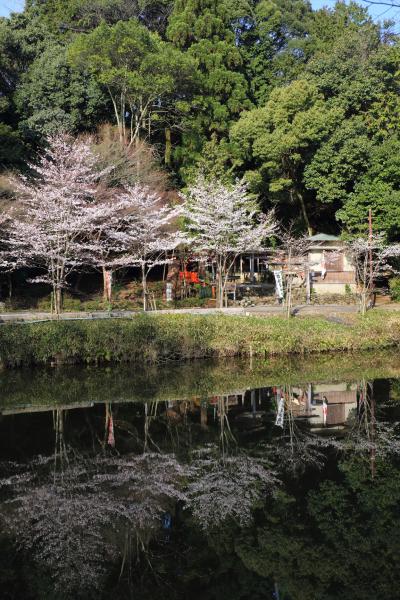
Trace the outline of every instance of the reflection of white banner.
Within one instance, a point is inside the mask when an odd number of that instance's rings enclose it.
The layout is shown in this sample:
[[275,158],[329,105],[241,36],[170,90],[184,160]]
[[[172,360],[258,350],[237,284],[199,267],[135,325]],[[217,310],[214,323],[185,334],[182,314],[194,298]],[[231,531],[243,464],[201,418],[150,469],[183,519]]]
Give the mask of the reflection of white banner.
[[280,427],[283,428],[284,418],[284,398],[281,398],[279,401],[277,414],[276,418],[275,425]]
[[322,407],[323,419],[323,423],[325,427],[327,423],[327,412],[328,406],[324,398],[323,401]]
[[275,283],[277,297],[282,300],[284,296],[283,287],[283,280],[282,271],[280,270],[276,270],[274,271]]

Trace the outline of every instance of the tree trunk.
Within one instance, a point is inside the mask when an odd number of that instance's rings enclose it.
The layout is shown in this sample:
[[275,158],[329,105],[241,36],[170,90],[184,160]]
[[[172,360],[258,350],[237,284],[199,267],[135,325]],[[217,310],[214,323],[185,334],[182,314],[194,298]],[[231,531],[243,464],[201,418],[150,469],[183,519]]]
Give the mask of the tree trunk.
[[308,268],[308,265],[305,270],[306,284],[306,303],[308,306],[311,302],[311,283],[310,276],[311,278],[309,266]]
[[223,277],[221,271],[219,271],[217,275],[217,293],[216,304],[219,308],[223,308],[224,306],[224,294]]
[[200,424],[202,429],[207,429],[207,416],[208,418],[207,409],[207,404],[205,404],[202,400],[201,407],[200,420]]
[[365,315],[367,310],[367,290],[365,289],[364,288],[361,292],[360,312],[361,312],[362,315]]
[[145,265],[142,265],[142,279],[143,299],[143,310],[146,311],[147,309],[147,286],[146,273],[146,269]]
[[286,315],[288,319],[289,319],[291,315],[292,301],[292,293],[293,275],[289,275],[288,278],[286,296]]
[[107,269],[103,266],[102,270],[103,274],[103,300],[106,302],[111,303],[112,295],[112,270]]
[[55,311],[58,316],[61,313],[62,309],[62,291],[59,287],[54,290],[54,301]]
[[165,165],[170,166],[171,162],[172,143],[171,142],[171,131],[169,128],[165,128],[165,152],[164,159]]
[[302,214],[305,226],[306,226],[309,237],[310,236],[314,233],[310,225],[309,219],[307,213],[305,204],[304,199],[302,195],[298,190],[297,193],[297,197],[299,201]]
[[12,276],[10,272],[8,275],[8,297],[11,302],[13,290],[12,281]]
[[124,144],[123,129],[121,123],[117,106],[116,101],[109,88],[108,87],[108,91],[113,105],[115,117],[116,117],[117,127],[119,135],[119,140],[122,147]]
[[105,266],[102,267],[103,283],[103,301],[107,301],[107,272]]

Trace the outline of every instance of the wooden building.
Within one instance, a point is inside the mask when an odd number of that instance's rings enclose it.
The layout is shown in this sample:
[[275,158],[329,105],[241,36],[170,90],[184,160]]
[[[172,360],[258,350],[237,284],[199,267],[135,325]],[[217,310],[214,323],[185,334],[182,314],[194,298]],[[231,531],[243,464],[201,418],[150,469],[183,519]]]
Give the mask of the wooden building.
[[311,246],[310,244],[308,261],[310,270],[311,286],[318,294],[343,294],[348,290],[355,293],[356,287],[356,275],[354,266],[352,265],[346,252],[344,242],[334,235],[318,234],[310,237]]

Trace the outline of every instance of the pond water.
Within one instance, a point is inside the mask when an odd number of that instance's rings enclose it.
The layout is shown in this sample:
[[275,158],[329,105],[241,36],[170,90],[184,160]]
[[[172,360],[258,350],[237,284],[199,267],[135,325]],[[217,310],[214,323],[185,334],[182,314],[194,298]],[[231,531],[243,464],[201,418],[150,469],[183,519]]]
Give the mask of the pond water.
[[0,374],[0,598],[21,600],[115,598],[127,599],[254,600],[276,599],[283,600],[395,600],[400,597],[399,557],[400,553],[400,358],[393,352],[368,355],[322,356],[314,358],[189,363],[148,369],[120,366],[105,368],[77,367],[5,371]]

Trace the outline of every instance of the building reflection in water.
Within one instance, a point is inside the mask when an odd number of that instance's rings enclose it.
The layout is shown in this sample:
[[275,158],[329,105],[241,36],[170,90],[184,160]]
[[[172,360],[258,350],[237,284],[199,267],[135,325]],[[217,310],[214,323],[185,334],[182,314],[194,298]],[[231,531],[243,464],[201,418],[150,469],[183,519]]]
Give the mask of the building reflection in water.
[[220,395],[207,398],[192,398],[184,402],[177,400],[168,402],[167,416],[172,421],[179,421],[183,416],[182,407],[193,418],[199,419],[201,427],[205,429],[218,420],[227,419],[241,430],[260,430],[271,424],[279,425],[279,419],[285,419],[290,413],[290,418],[307,424],[316,433],[328,430],[343,429],[349,421],[359,413],[362,400],[362,382],[336,382],[334,383],[312,383],[299,386],[279,386],[267,387],[250,390],[239,390],[228,395]]

